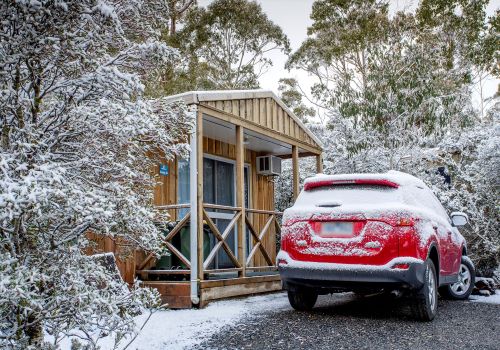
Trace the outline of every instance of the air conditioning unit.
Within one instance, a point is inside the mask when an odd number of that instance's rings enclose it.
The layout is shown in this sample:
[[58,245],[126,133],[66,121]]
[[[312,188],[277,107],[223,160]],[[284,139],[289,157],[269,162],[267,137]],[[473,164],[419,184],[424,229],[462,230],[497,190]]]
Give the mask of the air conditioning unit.
[[256,157],[257,167],[257,174],[262,175],[280,175],[281,173],[281,158],[275,156],[270,155],[266,156]]

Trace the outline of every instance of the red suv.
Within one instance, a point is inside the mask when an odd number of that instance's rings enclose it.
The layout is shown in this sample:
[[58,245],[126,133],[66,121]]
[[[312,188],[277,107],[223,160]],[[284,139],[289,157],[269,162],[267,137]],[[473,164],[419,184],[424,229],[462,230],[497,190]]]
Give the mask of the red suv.
[[404,173],[391,171],[384,174],[318,175],[305,181],[304,187],[295,204],[284,212],[280,251],[277,257],[277,263],[291,306],[298,310],[307,310],[314,306],[318,295],[349,290],[362,293],[383,290],[388,291],[397,290],[413,296],[411,303],[415,316],[422,320],[432,320],[436,315],[438,291],[444,298],[467,299],[474,285],[475,272],[473,264],[467,257],[466,242],[456,227],[467,224],[467,216],[461,212],[452,213],[450,219],[441,204],[428,187],[421,180]]

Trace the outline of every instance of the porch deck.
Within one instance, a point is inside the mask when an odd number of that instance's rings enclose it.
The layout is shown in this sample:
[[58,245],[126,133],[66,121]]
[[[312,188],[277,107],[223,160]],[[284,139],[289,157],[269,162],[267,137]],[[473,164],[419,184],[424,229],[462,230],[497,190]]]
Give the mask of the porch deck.
[[[242,215],[243,208],[210,204],[203,204],[203,214],[204,222],[209,227],[209,231],[217,241],[208,253],[203,253],[203,259],[201,278],[196,281],[199,300],[197,306],[204,307],[209,301],[226,298],[280,290],[282,287],[280,277],[272,257],[276,252],[268,252],[262,241],[268,235],[280,235],[281,229],[277,219],[282,213],[274,211],[251,209],[245,209],[245,226],[252,239],[248,254],[243,253],[243,257],[238,257],[232,250],[226,241],[229,235]],[[154,266],[155,260],[154,254],[148,254],[140,264],[136,272],[137,276],[141,279],[144,286],[155,288],[159,291],[163,303],[172,308],[188,308],[194,305],[191,291],[192,285],[191,256],[184,255],[174,243],[175,237],[180,234],[181,230],[190,224],[192,215],[189,211],[166,235],[163,242],[170,252],[181,263],[183,268],[162,269]],[[222,233],[212,220],[209,210],[216,210],[234,213],[231,220]],[[235,266],[231,268],[216,269],[210,267],[220,250],[224,251],[229,257]],[[186,204],[160,206],[159,209],[174,212],[190,207]],[[255,216],[265,216],[265,223],[258,234],[254,226]],[[266,265],[256,266],[254,257],[259,252],[263,257]]]
[[[221,276],[215,275],[207,280],[201,281],[199,290],[200,296],[200,301],[197,307],[203,308],[211,301],[234,297],[277,291],[282,290],[282,285],[280,277],[277,271],[271,274],[251,273],[246,277],[238,277],[234,273],[231,278],[227,275]],[[143,286],[148,287],[155,288],[160,292],[162,303],[167,304],[169,308],[177,309],[190,308],[193,306],[190,294],[190,282],[160,281],[144,281]]]

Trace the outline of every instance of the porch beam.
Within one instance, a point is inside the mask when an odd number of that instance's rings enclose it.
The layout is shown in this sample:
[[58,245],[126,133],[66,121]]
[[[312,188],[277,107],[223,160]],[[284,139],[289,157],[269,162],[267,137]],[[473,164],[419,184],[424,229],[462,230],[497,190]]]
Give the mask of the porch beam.
[[176,234],[185,226],[190,219],[191,213],[188,212],[182,220],[170,231],[164,239],[166,241],[171,241]]
[[[163,244],[165,244],[169,242],[186,224],[190,219],[191,213],[187,213],[185,217],[169,232],[165,238],[163,238]],[[142,270],[150,261],[150,260],[154,258],[155,254],[150,252],[143,262],[139,265],[138,270]]]
[[242,268],[239,272],[239,277],[245,277],[246,273],[245,268],[245,254],[246,250],[245,243],[245,234],[246,230],[245,225],[245,205],[244,198],[245,200],[244,191],[245,191],[244,184],[244,129],[241,125],[236,125],[236,206],[241,208],[240,215],[237,224],[237,245],[238,259]]
[[184,263],[187,268],[190,269],[191,267],[191,265],[189,261],[178,249],[173,246],[170,242],[166,241],[164,244],[170,251],[180,259],[182,263]]
[[321,154],[322,151],[320,147],[316,147],[297,139],[281,133],[275,130],[268,128],[256,123],[239,117],[232,114],[204,104],[200,104],[198,107],[200,111],[215,118],[229,122],[232,124],[244,127],[244,128],[258,133],[288,144],[298,146],[302,149],[313,154]]
[[[237,268],[241,267],[239,262],[238,260],[234,255],[230,248],[225,241],[225,239],[221,234],[217,227],[204,209],[203,210],[203,216],[211,230],[213,234],[220,243],[221,243],[222,247],[226,252],[230,259]],[[218,247],[218,245],[217,244],[214,248]],[[214,249],[211,250],[214,251]],[[238,215],[240,214],[235,214]]]
[[298,147],[294,145],[292,145],[292,159],[293,177],[292,182],[293,180],[293,199],[296,200],[298,196],[299,192],[299,164],[298,159],[299,161],[298,151]]
[[[307,152],[299,152],[299,158],[310,157],[314,156],[314,157],[318,155],[317,153]],[[292,154],[290,153],[286,154],[280,154],[274,156],[281,158],[282,159],[290,159],[292,158]]]
[[[227,242],[225,242],[227,238],[232,231],[233,227],[240,217],[241,213],[236,213],[235,215],[221,235],[217,228],[216,232],[213,230],[214,234],[217,238],[221,237],[222,238],[212,249],[208,256],[204,262],[204,269],[208,269],[210,264],[213,260],[220,249]],[[212,221],[207,219],[206,219],[211,228],[215,227],[215,225],[211,225]],[[203,214],[206,215],[206,210]]]
[[[246,263],[247,267],[251,262],[253,257],[257,251],[259,249],[264,257],[269,266],[273,266],[272,260],[262,243],[262,240],[269,228],[275,217],[271,215],[258,236],[255,230],[249,221],[246,221],[250,232],[254,238],[256,242],[254,246],[247,259]],[[248,218],[245,219],[248,220]]]

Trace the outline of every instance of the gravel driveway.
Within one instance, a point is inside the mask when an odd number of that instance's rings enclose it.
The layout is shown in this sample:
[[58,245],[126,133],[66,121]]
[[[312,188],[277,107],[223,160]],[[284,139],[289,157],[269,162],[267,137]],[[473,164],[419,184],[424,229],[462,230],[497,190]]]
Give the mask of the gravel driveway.
[[500,305],[495,305],[470,302],[439,300],[438,316],[432,322],[424,323],[413,320],[405,300],[380,295],[368,297],[358,297],[352,294],[342,294],[330,296],[320,296],[315,308],[310,312],[296,312],[290,308],[271,310],[255,317],[242,320],[235,325],[225,328],[197,347],[199,349],[419,349],[500,349]]

